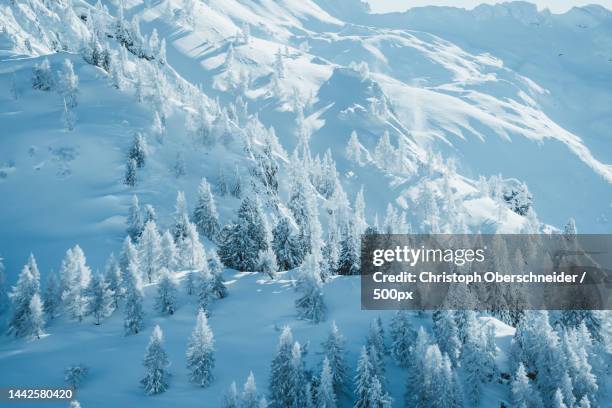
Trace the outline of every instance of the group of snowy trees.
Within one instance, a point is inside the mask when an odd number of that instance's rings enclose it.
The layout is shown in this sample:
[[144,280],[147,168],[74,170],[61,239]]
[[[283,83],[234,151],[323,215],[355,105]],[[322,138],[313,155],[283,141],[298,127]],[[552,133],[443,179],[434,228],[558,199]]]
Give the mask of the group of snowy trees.
[[[186,363],[190,381],[201,387],[208,387],[214,378],[213,370],[215,366],[214,349],[214,337],[207,320],[206,314],[201,308],[197,315],[195,327],[190,338],[186,354]],[[145,374],[141,381],[145,391],[148,395],[163,393],[169,386],[169,380],[170,374],[168,370],[170,363],[168,356],[163,346],[163,332],[158,324],[154,329],[146,349],[143,364],[145,368]]]

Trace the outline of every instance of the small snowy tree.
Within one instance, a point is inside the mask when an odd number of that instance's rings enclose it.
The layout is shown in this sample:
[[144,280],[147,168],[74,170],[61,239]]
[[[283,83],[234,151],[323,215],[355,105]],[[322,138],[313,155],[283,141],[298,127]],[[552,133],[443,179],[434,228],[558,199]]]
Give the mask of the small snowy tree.
[[357,369],[357,373],[354,380],[355,384],[355,390],[356,400],[354,406],[356,408],[370,408],[370,394],[372,387],[372,382],[375,377],[374,368],[370,360],[366,347],[362,347],[361,353],[358,362]]
[[50,65],[49,61],[46,57],[40,64],[36,64],[33,68],[33,72],[32,85],[34,89],[45,91],[50,91],[54,84],[53,76]]
[[169,364],[168,356],[163,347],[163,334],[161,329],[158,324],[154,329],[147,347],[144,358],[145,376],[141,381],[146,393],[152,395],[162,393],[166,391],[168,387],[168,381],[169,373],[166,371]]
[[170,271],[176,271],[178,264],[178,258],[179,256],[177,247],[170,231],[166,230],[163,234],[161,238],[161,246],[160,267],[168,269]]
[[78,245],[68,250],[62,264],[60,272],[62,289],[62,299],[64,303],[64,308],[72,318],[80,322],[88,313],[89,297],[87,291],[91,278],[91,271],[86,262],[86,258],[84,253],[80,247]]
[[136,185],[137,181],[137,164],[135,160],[133,159],[129,159],[126,161],[126,165],[124,179],[124,184],[130,187],[134,187]]
[[322,348],[325,354],[325,358],[329,361],[332,377],[334,390],[337,396],[344,390],[348,376],[348,366],[346,362],[346,342],[344,337],[339,331],[335,322],[332,322],[332,326],[327,338],[322,344]]
[[281,216],[281,217],[271,233],[273,234],[272,247],[276,256],[280,270],[290,270],[300,265],[303,259],[304,254],[298,234],[300,233],[289,217]]
[[43,308],[45,315],[47,321],[52,320],[58,315],[61,304],[61,294],[55,273],[51,273],[48,278],[46,284],[45,290],[43,294]]
[[240,408],[259,408],[260,399],[258,394],[254,376],[251,371],[243,387],[243,391],[241,397]]
[[301,295],[296,301],[295,304],[299,317],[317,323],[321,322],[325,319],[326,311],[326,306],[323,298],[321,275],[319,264],[316,257],[312,254],[306,257],[301,269],[299,288]]
[[133,136],[132,144],[128,153],[128,159],[132,159],[136,161],[137,167],[140,168],[144,167],[148,151],[146,140],[144,136],[138,132]]
[[187,214],[186,201],[184,193],[180,190],[177,194],[176,204],[175,206],[174,225],[172,231],[175,242],[180,245],[181,241],[186,237],[187,233],[187,227],[189,223],[189,219]]
[[159,282],[157,288],[157,295],[155,299],[155,307],[158,312],[167,315],[173,315],[176,308],[176,301],[178,285],[173,275],[166,268],[162,268],[159,273]]
[[408,367],[413,357],[413,349],[416,340],[417,334],[411,325],[410,320],[406,311],[399,310],[392,319],[391,324],[390,335],[392,343],[391,348],[391,355],[400,367]]
[[143,326],[144,315],[143,308],[143,300],[142,283],[137,265],[134,263],[130,263],[124,278],[126,292],[124,326],[126,335],[136,334],[140,332]]
[[70,387],[74,389],[78,389],[89,375],[89,368],[82,364],[79,364],[67,367],[64,371],[64,380]]
[[119,301],[124,298],[125,293],[125,289],[123,283],[122,273],[118,263],[113,253],[111,253],[108,260],[106,265],[105,280],[108,284],[108,289],[112,292],[113,304],[113,308],[116,309],[119,307]]
[[346,147],[345,152],[346,156],[349,160],[353,161],[359,165],[363,164],[362,163],[362,159],[361,146],[357,134],[354,130],[350,136],[350,138]]
[[434,334],[441,352],[447,354],[455,367],[456,367],[461,353],[461,342],[458,335],[458,330],[453,311],[439,311],[439,318],[434,320],[433,329]]
[[63,96],[67,106],[70,109],[74,109],[78,103],[77,99],[78,89],[78,76],[75,74],[73,64],[69,59],[65,59],[62,65],[62,69],[59,74],[59,93]]
[[190,380],[202,387],[207,387],[214,379],[213,371],[215,366],[213,333],[209,326],[204,310],[199,309],[195,328],[192,333],[190,342],[187,351],[187,365],[189,372]]
[[193,223],[197,226],[200,233],[212,241],[216,240],[220,229],[217,211],[213,196],[209,184],[205,178],[203,178],[198,189],[198,199],[193,216]]
[[516,407],[535,408],[541,408],[544,406],[538,390],[532,387],[527,376],[527,373],[523,364],[519,364],[517,371],[511,385],[512,397]]
[[198,270],[203,268],[206,262],[206,256],[204,248],[200,241],[196,226],[192,223],[188,223],[186,228],[185,235],[179,246],[181,261],[182,266],[187,269],[194,270]]
[[336,408],[336,396],[334,390],[334,381],[329,361],[326,356],[323,361],[321,372],[319,379],[319,385],[317,389],[316,402],[316,408]]
[[228,292],[223,275],[223,267],[222,263],[217,254],[216,251],[211,251],[210,258],[208,264],[209,269],[211,276],[211,285],[210,290],[212,295],[219,299],[225,298],[227,296]]
[[113,293],[109,288],[108,284],[100,274],[96,273],[92,278],[88,290],[89,302],[88,311],[94,318],[96,326],[100,324],[100,320],[111,315],[114,309],[113,306]]
[[222,404],[222,408],[240,408],[240,399],[237,391],[237,387],[235,381],[233,381],[230,386],[227,390],[224,395]]
[[276,257],[274,251],[270,248],[266,249],[268,250],[263,251],[263,250],[259,252],[258,261],[259,269],[270,277],[270,279],[274,279],[275,276],[278,271],[278,267]]
[[134,242],[138,241],[142,233],[143,227],[142,219],[141,214],[138,197],[135,195],[133,195],[128,213],[127,222],[127,233]]
[[24,328],[26,329],[27,335],[34,337],[38,339],[44,334],[43,330],[45,323],[44,315],[42,306],[42,302],[38,293],[35,293],[32,297],[29,303],[29,308],[28,319],[24,321]]
[[285,326],[280,336],[276,354],[271,363],[269,390],[272,403],[279,407],[283,407],[290,406],[291,400],[288,394],[292,380],[293,382],[292,373],[292,365],[291,367],[292,358],[293,338],[291,330],[288,326]]
[[148,221],[144,226],[140,237],[139,252],[140,267],[149,283],[150,283],[157,279],[161,265],[161,257],[162,253],[161,244],[161,239],[156,225],[154,221]]

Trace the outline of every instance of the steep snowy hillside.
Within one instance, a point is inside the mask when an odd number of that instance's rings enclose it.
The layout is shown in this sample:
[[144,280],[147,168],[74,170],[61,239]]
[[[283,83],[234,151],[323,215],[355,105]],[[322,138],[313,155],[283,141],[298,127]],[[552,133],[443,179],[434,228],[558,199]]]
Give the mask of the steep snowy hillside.
[[[557,17],[518,3],[465,12],[444,8],[418,9],[405,14],[369,15],[362,1],[262,0],[0,0],[0,329],[10,334],[0,339],[0,386],[77,386],[77,398],[84,407],[194,406],[262,408],[267,406],[304,408],[418,406],[478,407],[519,406],[531,394],[528,407],[552,406],[561,398],[567,408],[605,407],[610,401],[610,315],[602,312],[473,313],[468,311],[402,313],[361,311],[359,276],[359,268],[360,236],[365,233],[542,233],[609,232],[612,212],[609,66],[601,61],[612,38],[609,11],[589,6]],[[322,346],[335,321],[345,339],[346,367],[339,336]],[[232,405],[232,382],[237,380],[240,405]],[[553,41],[562,42],[568,51],[550,50]],[[258,392],[246,378],[252,370]]]

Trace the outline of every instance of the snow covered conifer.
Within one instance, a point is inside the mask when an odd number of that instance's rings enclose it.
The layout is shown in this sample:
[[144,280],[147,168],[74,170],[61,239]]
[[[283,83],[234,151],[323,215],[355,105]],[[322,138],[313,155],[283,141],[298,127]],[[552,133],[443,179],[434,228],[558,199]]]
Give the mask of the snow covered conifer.
[[276,257],[274,251],[270,248],[266,249],[268,250],[263,250],[259,252],[258,261],[259,269],[270,277],[270,279],[274,279],[275,276],[278,271],[278,267]]
[[179,245],[182,240],[186,237],[187,233],[187,227],[189,223],[189,220],[186,207],[186,202],[184,193],[180,190],[177,194],[176,204],[175,207],[174,224],[172,232],[175,242]]
[[161,267],[161,256],[162,252],[161,245],[161,239],[156,225],[154,221],[148,221],[144,226],[140,237],[139,250],[140,267],[149,283],[150,283],[157,279],[159,271]]
[[306,258],[301,268],[301,274],[298,289],[302,295],[296,300],[295,304],[299,317],[317,323],[321,322],[325,319],[326,311],[326,306],[324,300],[322,289],[321,272],[317,259],[313,254],[309,254]]
[[181,261],[182,266],[187,269],[194,270],[198,270],[204,268],[206,263],[206,256],[204,248],[200,241],[196,226],[192,223],[189,222],[186,227],[185,234],[179,246]]
[[128,186],[133,187],[136,185],[137,181],[137,165],[135,160],[133,159],[129,159],[126,161],[126,165],[124,179],[124,184]]
[[198,193],[198,201],[197,201],[193,216],[193,221],[196,225],[200,233],[212,241],[216,240],[220,229],[218,216],[212,192],[209,184],[205,178],[203,178],[199,186]]
[[356,132],[352,131],[347,145],[345,151],[346,156],[349,160],[353,161],[359,165],[363,164],[362,163],[361,145]]
[[195,328],[192,333],[190,342],[187,351],[187,365],[190,375],[190,380],[202,387],[207,387],[213,381],[214,377],[212,372],[215,366],[213,333],[209,326],[204,310],[199,309]]
[[177,289],[178,285],[174,277],[165,267],[159,270],[159,282],[157,288],[157,295],[155,299],[155,306],[156,310],[165,315],[173,315],[176,308]]
[[522,363],[518,367],[517,371],[511,384],[512,397],[516,407],[535,408],[541,408],[544,406],[538,390],[531,385],[527,376],[527,373]]
[[124,326],[126,335],[136,334],[139,333],[143,326],[144,315],[143,308],[143,300],[142,283],[137,264],[133,263],[130,263],[124,276],[124,279],[126,291]]
[[259,408],[259,404],[260,400],[256,385],[254,376],[251,371],[243,387],[243,391],[241,395],[240,404],[240,408]]
[[107,262],[106,267],[105,275],[105,279],[108,284],[108,289],[112,291],[113,304],[113,308],[117,309],[119,305],[119,301],[124,297],[125,293],[125,289],[123,285],[122,273],[118,263],[113,253],[111,253]]
[[319,385],[317,389],[316,402],[316,408],[336,408],[336,396],[334,390],[334,381],[329,361],[326,356],[323,361],[321,372],[319,379]]
[[345,339],[339,331],[334,320],[327,338],[322,344],[322,349],[324,350],[325,356],[329,362],[332,375],[333,385],[336,395],[340,394],[344,389],[348,377],[348,366],[346,362],[346,350]]
[[100,274],[97,273],[93,275],[88,288],[89,303],[88,308],[88,313],[93,315],[96,325],[99,325],[101,319],[110,316],[114,310],[113,305],[113,292],[108,288],[108,284]]
[[24,330],[25,336],[29,336],[39,338],[44,332],[43,330],[45,323],[44,315],[42,307],[42,302],[38,293],[35,293],[30,300],[28,307],[28,313],[24,317],[22,329]]
[[295,342],[292,348],[291,355],[291,361],[290,366],[291,372],[286,397],[289,404],[288,406],[300,408],[312,408],[312,392],[306,376],[304,362],[302,358],[303,354],[302,348],[298,342]]
[[160,266],[169,270],[170,271],[176,271],[178,264],[178,250],[173,238],[169,230],[166,230],[163,234],[161,238],[161,247]]
[[91,271],[86,262],[86,258],[84,253],[80,247],[78,245],[68,250],[62,265],[60,273],[62,278],[62,298],[65,309],[73,319],[80,321],[88,314],[88,309],[89,299],[87,291],[91,278]]
[[353,230],[355,228],[351,226],[340,243],[339,263],[337,273],[341,275],[357,275],[360,273],[359,244]]
[[298,235],[298,231],[291,219],[282,215],[271,233],[273,234],[272,247],[276,256],[280,270],[290,270],[300,265],[304,255]]
[[33,68],[33,73],[32,84],[33,88],[38,90],[47,91],[51,90],[54,84],[53,76],[50,65],[49,61],[46,57],[40,64],[36,64]]
[[62,69],[59,74],[59,83],[60,87],[59,91],[63,96],[67,106],[70,109],[74,109],[78,103],[77,99],[78,87],[78,76],[74,72],[74,68],[72,63],[69,59],[65,59],[62,65]]
[[372,381],[375,376],[374,372],[374,368],[370,360],[370,358],[365,346],[362,348],[357,367],[357,373],[354,380],[355,382],[355,390],[356,400],[354,406],[356,408],[370,408],[370,394],[372,386]]
[[288,395],[292,380],[292,358],[293,338],[291,330],[288,326],[285,326],[280,336],[276,354],[271,364],[269,388],[272,405],[279,407],[283,407],[290,406],[291,401]]
[[447,354],[456,368],[461,352],[461,342],[458,335],[458,331],[453,311],[444,311],[440,311],[438,319],[434,320],[433,329],[435,337],[441,352]]
[[215,250],[210,253],[210,258],[208,264],[209,269],[211,276],[211,285],[210,289],[212,295],[219,299],[225,298],[227,296],[228,292],[223,275],[223,267],[222,263],[217,254]]
[[169,364],[168,356],[163,347],[163,334],[161,329],[158,324],[154,329],[147,347],[144,358],[145,376],[141,381],[146,393],[152,395],[165,392],[169,386],[168,381],[169,373],[166,371]]
[[33,278],[34,291],[36,292],[40,292],[40,272],[35,258],[33,254],[31,252],[28,258],[27,265],[30,270],[32,274]]
[[237,219],[235,223],[225,226],[220,235],[219,256],[225,265],[231,268],[244,271],[252,271],[257,269],[257,261],[260,250],[266,250],[268,246],[267,231],[266,231],[264,218],[258,201],[248,196],[244,198],[237,214]]
[[392,356],[400,367],[408,367],[412,358],[413,349],[416,340],[417,334],[411,325],[410,320],[406,311],[399,310],[394,316],[391,322],[390,336],[392,341],[391,350],[391,354]]
[[124,275],[127,273],[129,265],[134,264],[138,272],[140,263],[138,251],[132,240],[129,236],[126,236],[123,245],[119,265],[121,270]]
[[142,233],[143,227],[142,219],[141,214],[138,197],[133,194],[132,199],[128,213],[127,222],[127,233],[134,242],[138,241]]
[[41,322],[42,316],[42,307],[40,316],[37,315],[37,301],[33,299],[38,296],[38,303],[40,300],[36,287],[35,279],[29,266],[26,264],[23,268],[19,276],[17,284],[9,295],[13,305],[13,314],[9,321],[9,333],[13,334],[17,337],[39,336],[42,326]]
[[128,159],[132,159],[136,161],[137,167],[140,168],[144,167],[147,155],[147,145],[145,137],[138,131],[134,136],[128,155]]
[[222,408],[240,408],[240,401],[235,380],[230,385],[230,386],[226,391],[224,395],[222,404]]
[[205,311],[209,315],[210,306],[212,299],[212,293],[211,289],[212,283],[212,277],[208,269],[208,265],[204,261],[203,268],[199,270],[195,273],[194,282],[194,291],[198,298],[198,303],[199,307]]
[[58,315],[61,304],[61,294],[55,273],[50,273],[46,283],[45,289],[43,295],[43,309],[47,321],[52,320]]
[[144,209],[143,225],[150,221],[157,223],[157,215],[154,207],[150,204],[145,204]]

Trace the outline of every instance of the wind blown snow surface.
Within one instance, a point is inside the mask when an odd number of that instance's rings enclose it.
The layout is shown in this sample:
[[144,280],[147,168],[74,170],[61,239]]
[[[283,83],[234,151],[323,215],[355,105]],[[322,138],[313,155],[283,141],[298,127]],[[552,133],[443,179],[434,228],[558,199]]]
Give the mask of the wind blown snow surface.
[[[360,310],[360,277],[335,274],[358,270],[356,238],[366,231],[401,233],[611,233],[612,207],[612,12],[597,6],[579,7],[557,16],[520,1],[466,10],[440,7],[415,8],[404,13],[370,14],[360,0],[28,0],[0,0],[0,328],[11,332],[0,339],[0,387],[63,387],[66,368],[81,364],[89,370],[75,394],[82,407],[233,407],[223,396],[235,380],[242,406],[306,407],[333,408],[324,398],[323,359],[329,351],[323,344],[335,322],[346,343],[347,379],[342,391],[331,386],[338,407],[610,407],[610,316],[605,311],[575,315],[533,312],[518,320],[499,313],[407,313],[412,330],[397,331],[400,314]],[[185,360],[199,306],[205,307],[214,340],[213,382],[202,388],[193,382]],[[143,357],[155,325],[160,325],[169,364],[158,395],[145,395]],[[210,277],[207,266],[216,251],[225,264],[219,271],[227,287],[228,297],[186,293]],[[300,346],[290,344],[288,364],[294,376],[277,377],[271,364],[287,326]],[[122,297],[115,309],[91,276],[104,272],[107,287],[114,264],[120,271]],[[178,285],[171,315],[163,314],[155,301],[167,273]],[[136,333],[125,333],[131,295],[137,300],[142,280],[143,316]],[[259,396],[251,406],[242,386],[252,371]],[[206,203],[208,184],[217,211],[201,216]],[[171,264],[154,251],[166,252],[176,244],[178,253]],[[274,385],[287,380],[286,400],[280,401]],[[48,276],[59,273],[59,290],[49,291]],[[379,316],[385,333],[380,343],[375,333]],[[325,314],[319,319],[317,301],[324,302]],[[290,247],[295,262],[282,262]],[[186,207],[183,212],[177,193],[184,192]],[[131,251],[125,241],[128,233],[135,239]],[[47,402],[47,406],[67,406],[68,402]],[[106,262],[113,252],[119,263]]]

